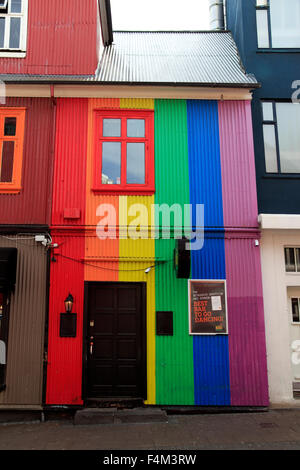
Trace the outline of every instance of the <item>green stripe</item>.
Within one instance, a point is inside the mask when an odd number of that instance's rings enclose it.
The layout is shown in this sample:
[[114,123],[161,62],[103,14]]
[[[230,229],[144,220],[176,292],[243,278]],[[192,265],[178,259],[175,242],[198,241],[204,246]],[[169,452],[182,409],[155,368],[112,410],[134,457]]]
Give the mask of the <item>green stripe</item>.
[[[156,404],[194,405],[193,345],[193,338],[189,336],[188,315],[188,301],[187,280],[177,279],[172,261],[156,267],[155,274],[156,311],[173,311],[174,325],[174,336],[156,336]],[[183,204],[189,204],[189,179],[186,100],[155,100],[155,170],[156,186],[155,203],[171,205],[175,203],[180,204],[183,209]],[[172,259],[175,245],[175,241],[158,239],[155,243],[155,256],[159,259]]]

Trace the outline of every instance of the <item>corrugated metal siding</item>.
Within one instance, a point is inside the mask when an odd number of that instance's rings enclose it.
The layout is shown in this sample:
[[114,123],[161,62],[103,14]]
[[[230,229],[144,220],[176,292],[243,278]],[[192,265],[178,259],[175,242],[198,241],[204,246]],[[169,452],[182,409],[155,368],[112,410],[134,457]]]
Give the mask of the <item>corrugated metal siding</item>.
[[[119,239],[114,239],[100,240],[96,235],[96,227],[86,234],[85,239],[85,273],[84,275],[85,281],[118,281],[119,257]],[[117,217],[118,213],[116,213]]]
[[[174,336],[156,336],[156,404],[180,405],[194,405],[193,339],[188,334],[188,314],[187,309],[188,303],[187,280],[176,278],[173,266],[173,256],[175,245],[175,239],[166,240],[158,239],[155,243],[155,258],[167,262],[156,267],[155,276],[156,311],[173,311],[174,329]],[[181,207],[189,202],[189,180],[187,134],[186,102],[182,100],[177,101],[169,100],[156,100],[155,105],[155,148],[156,168],[155,173],[156,185],[155,204],[165,204],[179,203]]]
[[255,78],[246,74],[241,64],[236,45],[230,33],[226,32],[114,32],[114,43],[104,49],[96,75],[96,80],[103,82],[145,83],[224,84],[239,84],[244,87],[258,83]]
[[93,118],[95,109],[120,108],[120,99],[88,99],[88,123],[87,146],[87,158],[86,181],[86,214],[85,225],[93,227],[97,225],[99,219],[96,215],[97,209],[100,204],[112,204],[118,212],[119,199],[118,196],[106,195],[94,193],[92,190],[94,177],[94,138],[93,140],[94,132],[94,120]]
[[[217,101],[187,101],[188,137],[189,147],[190,201],[193,206],[193,216],[192,225],[196,228],[195,209],[197,204],[204,204],[205,230],[204,246],[201,250],[192,250],[192,279],[226,279],[225,264],[224,232],[223,219],[222,182],[220,156],[218,112]],[[200,336],[193,336],[194,357],[195,395],[195,405],[230,405],[229,363],[228,340],[227,336]],[[219,230],[215,232],[208,231],[208,227],[214,227]]]
[[51,174],[53,162],[52,152],[53,138],[53,115],[54,111],[50,99],[40,98],[6,98],[6,102],[5,107],[26,107],[24,144],[22,172],[22,189],[20,194],[14,195],[10,195],[0,194],[0,223],[9,225],[25,224],[29,225],[34,224],[50,224],[51,180]]
[[[147,282],[147,404],[155,404],[155,390],[156,386],[155,373],[155,269],[146,274],[145,269],[154,265],[155,257],[155,240],[151,239],[139,239],[135,240],[130,238],[126,239],[124,238],[119,240],[119,273],[118,280],[121,282]],[[148,217],[143,219],[141,228],[143,236],[150,236],[146,229],[147,225],[151,226],[151,206],[154,202],[154,196],[120,196],[119,210],[120,212],[120,232],[126,237],[126,230],[132,219],[131,217],[124,219],[133,204],[142,204],[147,210]]]
[[223,200],[224,210],[224,223],[225,227],[258,227],[257,217],[258,211],[257,206],[255,165],[251,113],[251,105],[250,101],[229,101],[227,102],[219,102],[220,130],[221,163],[222,167]]
[[227,281],[228,307],[229,346],[231,397],[231,406],[268,406],[268,392],[265,335],[260,258],[259,247],[254,246],[254,239],[228,238],[225,242]]
[[[55,168],[54,168],[52,225],[70,225],[77,226],[84,225],[85,221],[86,173],[86,165],[88,118],[88,100],[84,99],[59,99],[57,102],[56,125]],[[64,219],[64,209],[80,209],[80,218],[76,219]]]
[[[194,352],[195,399],[195,404],[202,405],[230,405],[229,355],[228,342],[228,337],[224,335],[208,336],[193,336]],[[225,260],[224,237],[218,233],[206,233],[205,238],[204,247],[200,250],[196,251],[192,251],[192,279],[226,279],[225,266]]]
[[[59,234],[53,233],[53,238],[61,247],[56,251],[64,256],[56,255],[56,262],[51,262],[51,277],[49,311],[49,321],[48,356],[47,387],[46,404],[55,404],[78,405],[82,404],[82,367],[83,357],[82,353],[83,325],[84,285],[84,265],[73,260],[77,260],[81,261],[84,257],[85,240],[84,236],[76,236],[68,234],[64,236]],[[77,334],[76,338],[59,338],[59,331],[60,313],[65,312],[64,301],[70,292],[74,298],[74,305],[72,311],[77,313]]]
[[85,265],[85,281],[118,281],[119,255],[119,239],[113,240],[109,239],[101,241],[96,236],[96,226],[101,220],[97,213],[97,209],[101,204],[110,205],[114,207],[116,219],[115,223],[117,231],[119,220],[119,196],[97,194],[92,191],[94,175],[94,144],[93,146],[94,126],[93,117],[95,109],[120,108],[120,99],[88,99],[88,129],[87,152],[86,189],[86,210],[85,225],[89,232],[86,238],[85,251],[86,262],[97,266],[97,268]]
[[[228,185],[226,190],[234,195],[234,187],[240,187],[239,174],[243,172],[243,165],[237,169],[235,178],[227,179],[222,175],[230,172],[230,151],[238,158],[238,148],[252,158],[248,145],[247,108],[245,112],[239,107],[226,110],[231,127],[225,123],[219,132],[218,102],[171,100],[155,100],[155,166],[156,196],[132,196],[102,195],[93,192],[93,112],[94,108],[153,106],[153,102],[141,100],[94,100],[76,100],[69,104],[61,103],[64,117],[58,115],[58,130],[67,129],[68,137],[58,135],[57,159],[55,187],[60,193],[55,201],[54,221],[64,225],[60,215],[67,201],[77,201],[86,211],[78,225],[74,224],[74,235],[71,221],[64,234],[59,231],[53,233],[54,242],[62,242],[59,253],[93,265],[88,266],[57,256],[57,262],[51,265],[51,290],[49,330],[49,355],[47,404],[81,404],[82,336],[83,281],[102,281],[147,282],[147,360],[148,404],[171,405],[264,405],[267,401],[264,334],[259,256],[259,252],[246,237],[244,231],[228,233],[224,230],[223,198],[235,197],[224,193],[223,183]],[[172,232],[171,240],[99,240],[96,235],[96,226],[100,219],[97,215],[97,207],[104,203],[113,205],[116,211],[116,226],[127,227],[131,220],[125,219],[125,210],[132,204],[146,204],[149,214],[152,202],[158,204],[179,205],[200,203],[205,205],[205,243],[202,250],[192,252],[192,277],[202,279],[227,279],[229,336],[189,336],[187,279],[176,279],[173,263],[175,243]],[[64,308],[63,301],[70,290],[76,299],[79,327],[76,339],[67,340],[58,338],[59,314]],[[159,310],[174,311],[174,336],[155,336],[155,313]],[[227,135],[233,128],[243,135],[239,146]],[[72,161],[77,158],[82,171],[72,170]],[[155,261],[157,265],[147,274],[143,271],[153,265]],[[249,183],[250,198],[256,187]],[[78,187],[79,195],[67,195]],[[247,220],[236,218],[232,205],[232,220]],[[241,116],[242,124],[236,123],[237,116]],[[223,145],[220,151],[219,134]],[[65,163],[66,159],[71,166],[69,170]],[[79,144],[80,151],[74,153]]]
[[46,306],[46,278],[47,256],[45,248],[35,243],[33,237],[22,235],[22,240],[17,241],[16,237],[9,236],[10,240],[4,237],[0,238],[1,247],[13,247],[18,249],[17,277],[15,291],[12,295],[9,316],[9,328],[6,390],[0,393],[0,405],[12,405],[16,406],[29,405],[42,405],[44,339]]
[[[252,133],[251,106],[250,102],[219,102],[219,109],[221,160],[222,172],[225,236],[225,250],[227,281],[229,338],[230,373],[231,391],[231,404],[237,406],[262,406],[268,403],[265,338],[261,275],[260,255],[258,247],[254,247],[254,237],[259,238],[259,233],[250,235],[244,229],[257,227],[257,208],[255,166]],[[229,228],[236,228],[241,232],[231,232]]]
[[17,74],[63,74],[68,75],[75,74],[94,74],[98,64],[97,19],[97,1],[66,0],[62,2],[58,0],[47,1],[43,0],[29,0],[27,49],[26,58],[0,58],[0,65],[1,73]]
[[129,109],[133,108],[134,109],[150,109],[154,110],[154,100],[152,99],[135,99],[127,98],[125,99],[120,99],[120,108]]
[[[217,101],[205,101],[187,100],[187,107],[188,132],[189,154],[189,164],[191,205],[204,204],[205,227],[223,227],[222,177],[221,173],[220,156],[219,131],[218,114],[218,106]],[[193,220],[193,225],[195,224],[195,220]]]

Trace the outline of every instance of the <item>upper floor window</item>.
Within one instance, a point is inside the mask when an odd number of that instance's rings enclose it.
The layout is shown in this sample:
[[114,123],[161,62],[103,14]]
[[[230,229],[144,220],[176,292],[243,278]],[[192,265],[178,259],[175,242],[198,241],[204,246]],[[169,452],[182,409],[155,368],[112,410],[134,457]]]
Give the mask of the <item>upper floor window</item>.
[[257,25],[258,47],[261,48],[300,48],[300,0],[257,0]]
[[94,190],[115,193],[127,193],[142,194],[154,192],[154,120],[152,111],[128,110],[115,110],[111,111],[95,111],[95,154],[94,177]]
[[28,0],[0,0],[0,56],[7,54],[13,55],[13,53],[26,51],[27,33],[27,24]]
[[263,130],[265,153],[265,164],[267,173],[300,173],[300,105],[289,102],[284,102],[262,101],[263,123]]
[[25,118],[25,108],[0,108],[0,193],[12,193],[12,194],[20,192],[21,188],[22,164],[23,145]]
[[285,271],[288,272],[292,272],[296,273],[300,272],[300,248],[296,247],[287,247],[284,249],[285,257]]
[[299,310],[300,304],[300,298],[294,297],[291,298],[292,316],[292,322],[295,323],[300,324],[300,308]]

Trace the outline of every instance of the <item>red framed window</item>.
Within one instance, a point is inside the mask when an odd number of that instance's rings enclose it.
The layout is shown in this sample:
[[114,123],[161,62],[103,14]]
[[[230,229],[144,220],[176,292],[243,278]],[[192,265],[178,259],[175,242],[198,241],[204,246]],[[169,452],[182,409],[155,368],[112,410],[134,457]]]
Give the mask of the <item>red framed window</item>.
[[154,112],[142,110],[118,110],[104,111],[96,110],[94,122],[95,147],[94,170],[94,191],[110,193],[153,194],[155,189],[154,184]]

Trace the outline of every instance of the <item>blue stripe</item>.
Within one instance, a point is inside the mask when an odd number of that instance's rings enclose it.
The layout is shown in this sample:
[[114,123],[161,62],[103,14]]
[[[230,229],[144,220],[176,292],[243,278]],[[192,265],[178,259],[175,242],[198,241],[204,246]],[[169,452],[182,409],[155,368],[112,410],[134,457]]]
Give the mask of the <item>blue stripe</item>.
[[[192,225],[196,226],[195,211],[196,204],[204,204],[204,212],[205,228],[211,228],[209,232],[205,231],[204,245],[202,249],[192,251],[192,279],[226,279],[222,187],[219,134],[218,105],[216,101],[187,101],[188,141],[190,185],[190,202],[193,207]],[[230,405],[229,351],[228,344],[228,337],[223,335],[207,336],[193,336],[194,376],[195,405]]]

